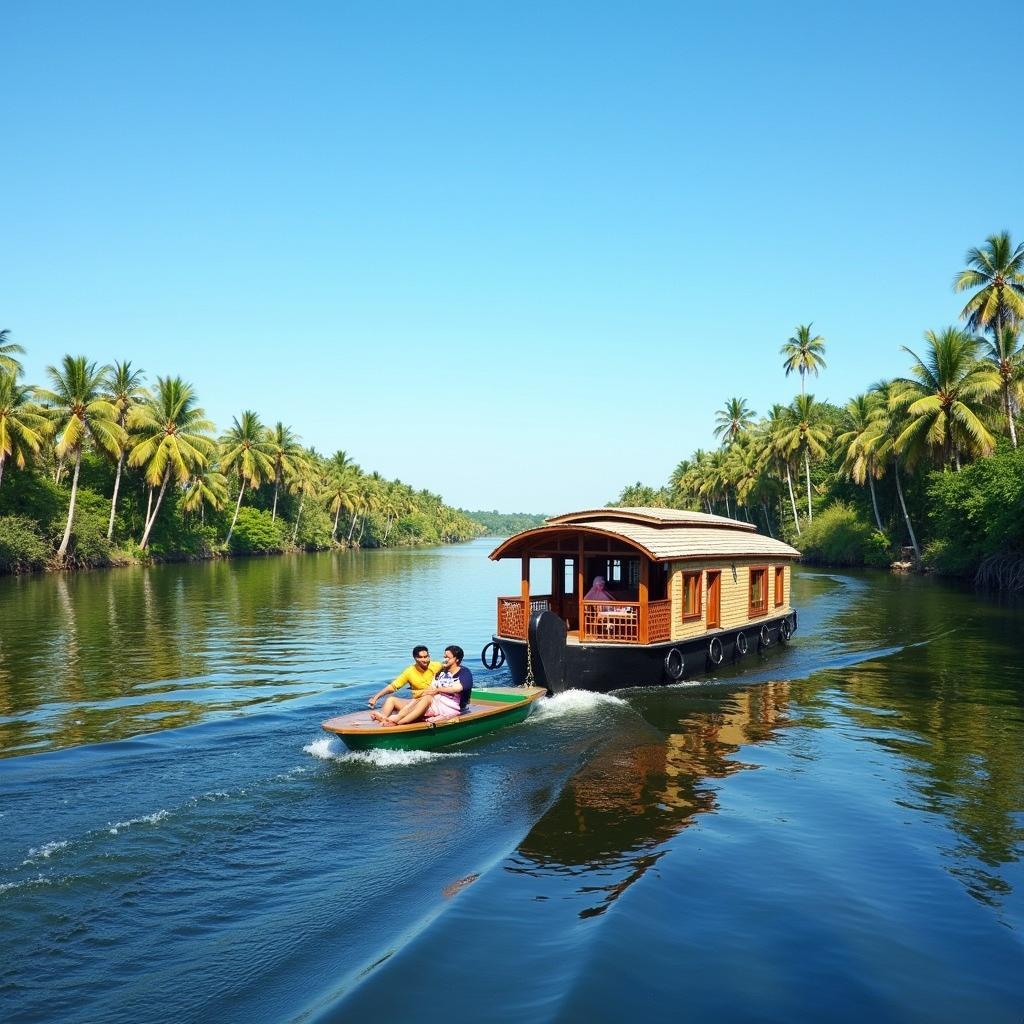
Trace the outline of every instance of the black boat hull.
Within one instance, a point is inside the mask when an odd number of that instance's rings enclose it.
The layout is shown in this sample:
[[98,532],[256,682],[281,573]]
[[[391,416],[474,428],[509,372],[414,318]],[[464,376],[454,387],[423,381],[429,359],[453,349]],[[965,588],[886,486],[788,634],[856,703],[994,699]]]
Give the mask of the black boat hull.
[[492,640],[503,650],[515,686],[525,683],[531,668],[535,684],[545,686],[554,694],[570,688],[602,692],[623,687],[668,684],[685,679],[698,678],[718,668],[786,642],[787,623],[790,636],[797,628],[796,611],[765,619],[740,629],[719,630],[695,639],[642,646],[598,643],[567,644],[565,622],[551,612],[535,612],[531,619],[529,630],[531,639],[529,650],[525,641],[496,636]]

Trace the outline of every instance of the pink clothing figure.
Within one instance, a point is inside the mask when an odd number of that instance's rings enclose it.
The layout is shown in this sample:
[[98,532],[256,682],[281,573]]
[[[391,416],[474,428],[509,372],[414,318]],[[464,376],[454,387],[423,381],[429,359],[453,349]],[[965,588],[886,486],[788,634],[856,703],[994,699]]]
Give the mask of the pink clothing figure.
[[605,587],[606,579],[602,576],[596,576],[593,581],[593,585],[584,597],[584,601],[592,601],[611,602],[615,600],[613,596]]

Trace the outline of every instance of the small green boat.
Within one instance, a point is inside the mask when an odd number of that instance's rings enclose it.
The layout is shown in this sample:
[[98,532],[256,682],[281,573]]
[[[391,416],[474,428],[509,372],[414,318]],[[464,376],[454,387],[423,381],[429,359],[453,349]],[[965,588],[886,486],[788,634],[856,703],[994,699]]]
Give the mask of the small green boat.
[[429,750],[470,739],[506,725],[521,722],[528,716],[536,702],[548,692],[544,687],[513,687],[473,688],[469,708],[459,716],[434,723],[420,721],[402,726],[383,726],[373,720],[367,710],[329,719],[322,724],[323,730],[339,736],[350,750],[384,749],[389,750]]

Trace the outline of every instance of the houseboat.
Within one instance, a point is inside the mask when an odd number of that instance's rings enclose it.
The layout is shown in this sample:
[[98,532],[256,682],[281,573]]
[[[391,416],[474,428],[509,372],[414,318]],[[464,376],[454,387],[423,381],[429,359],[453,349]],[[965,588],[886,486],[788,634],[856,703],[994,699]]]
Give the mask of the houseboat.
[[[800,552],[781,541],[761,535],[752,524],[720,516],[672,509],[611,507],[560,515],[507,539],[489,554],[492,560],[515,558],[521,560],[521,593],[497,598],[497,630],[481,654],[486,668],[498,668],[507,660],[514,683],[538,684],[555,693],[570,687],[602,691],[625,686],[670,683],[711,671],[723,664],[789,641],[798,622],[790,601],[792,564]],[[600,601],[586,599],[597,577],[604,577],[606,593]]]

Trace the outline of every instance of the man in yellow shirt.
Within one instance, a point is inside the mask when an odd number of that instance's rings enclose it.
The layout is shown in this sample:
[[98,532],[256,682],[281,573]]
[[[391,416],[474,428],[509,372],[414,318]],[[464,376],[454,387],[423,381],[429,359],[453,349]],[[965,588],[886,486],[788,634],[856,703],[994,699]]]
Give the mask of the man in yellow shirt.
[[[426,689],[433,683],[435,675],[442,668],[439,662],[431,661],[428,648],[423,645],[417,645],[412,652],[414,663],[406,669],[387,686],[368,699],[369,708],[374,708],[378,700],[387,693],[391,694],[387,699],[379,712],[371,710],[371,717],[379,722],[396,714],[413,701],[419,698]],[[411,699],[398,698],[394,694],[405,685],[409,685],[412,695]]]

